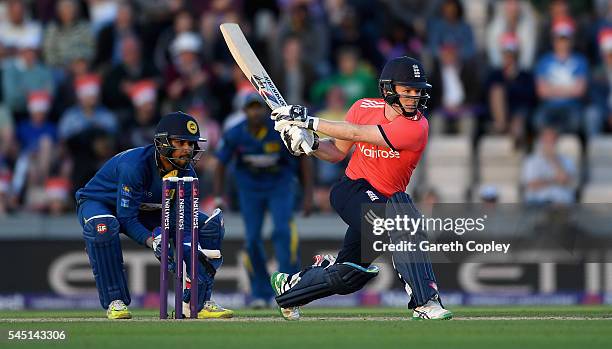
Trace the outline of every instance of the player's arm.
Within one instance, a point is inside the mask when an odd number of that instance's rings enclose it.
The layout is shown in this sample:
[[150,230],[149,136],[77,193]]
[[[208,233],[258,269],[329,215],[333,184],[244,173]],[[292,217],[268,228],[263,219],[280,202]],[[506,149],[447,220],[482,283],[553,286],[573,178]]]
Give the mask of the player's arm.
[[121,226],[127,235],[139,244],[148,246],[147,240],[151,237],[151,233],[138,219],[140,205],[144,196],[142,175],[138,168],[134,168],[131,164],[121,164],[118,169],[119,171],[119,176],[117,192],[117,202],[116,204],[117,218]]
[[363,142],[381,146],[388,146],[388,143],[385,139],[378,125],[365,125],[355,124],[345,121],[331,121],[319,118],[317,131],[328,135],[342,141],[346,141],[351,143],[359,142]]
[[334,163],[342,161],[346,156],[350,150],[354,143],[350,141],[329,138],[319,140],[319,147],[313,154],[316,158]]
[[[390,146],[387,142],[380,126],[376,125],[364,125],[353,122],[355,105],[350,109],[346,116],[346,121],[332,121],[307,115],[307,108],[299,105],[289,105],[273,110],[271,117],[275,122],[275,129],[279,131],[288,125],[292,125],[311,130],[324,133],[338,140],[346,141],[351,143],[362,142],[382,146]],[[341,145],[342,149],[346,148],[346,145]]]

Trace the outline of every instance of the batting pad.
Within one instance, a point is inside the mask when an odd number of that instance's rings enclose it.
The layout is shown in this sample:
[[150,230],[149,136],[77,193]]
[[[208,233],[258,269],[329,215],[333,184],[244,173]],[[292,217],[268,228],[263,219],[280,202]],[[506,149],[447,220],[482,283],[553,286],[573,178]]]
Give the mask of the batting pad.
[[[439,298],[437,283],[430,259],[428,253],[424,252],[418,248],[411,252],[406,251],[402,252],[397,251],[392,253],[393,265],[403,283],[408,287],[404,287],[411,297],[408,307],[412,309],[425,304],[434,297]],[[402,192],[395,194],[389,198],[386,207],[386,217],[406,216],[416,218],[420,218],[421,214],[417,209],[408,194]],[[388,232],[393,244],[404,241],[413,242],[417,247],[419,242],[427,239],[425,232],[419,230],[414,234],[404,231],[393,230]]]
[[100,302],[103,308],[107,309],[110,303],[114,300],[122,300],[126,305],[130,304],[131,300],[127,284],[124,267],[119,235],[120,224],[115,217],[111,215],[101,215],[92,217],[85,223],[84,230],[84,235],[87,251],[99,294]]

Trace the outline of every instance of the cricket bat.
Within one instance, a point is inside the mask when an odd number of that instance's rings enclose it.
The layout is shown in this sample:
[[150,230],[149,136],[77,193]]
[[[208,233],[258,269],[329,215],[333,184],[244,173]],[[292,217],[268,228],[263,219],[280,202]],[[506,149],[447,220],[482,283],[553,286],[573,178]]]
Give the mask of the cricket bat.
[[[287,105],[283,97],[251,48],[238,24],[234,23],[222,23],[220,29],[225,41],[234,59],[244,74],[264,100],[269,107],[273,110],[279,107]],[[312,154],[312,149],[305,142],[301,145],[303,151],[307,154]]]

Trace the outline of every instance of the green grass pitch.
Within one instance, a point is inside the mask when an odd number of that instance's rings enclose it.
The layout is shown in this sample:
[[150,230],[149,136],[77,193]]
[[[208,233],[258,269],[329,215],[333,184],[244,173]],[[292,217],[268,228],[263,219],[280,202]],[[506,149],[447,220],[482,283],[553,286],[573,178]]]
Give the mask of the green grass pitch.
[[[284,348],[288,349],[345,348],[355,349],[410,348],[465,348],[469,349],[482,348],[500,349],[505,348],[582,348],[612,348],[612,308],[602,306],[584,307],[535,307],[453,307],[456,318],[450,321],[411,321],[407,310],[395,308],[352,308],[330,309],[305,308],[302,313],[303,319],[298,322],[288,322],[281,319],[275,310],[252,311],[246,310],[237,311],[236,318],[228,320],[200,320],[160,321],[156,312],[151,310],[135,310],[133,320],[107,321],[102,311],[26,311],[22,312],[0,311],[0,348],[122,348],[146,348],[150,349],[181,348],[221,349],[230,348]],[[8,330],[65,330],[68,339],[62,341],[8,341]]]

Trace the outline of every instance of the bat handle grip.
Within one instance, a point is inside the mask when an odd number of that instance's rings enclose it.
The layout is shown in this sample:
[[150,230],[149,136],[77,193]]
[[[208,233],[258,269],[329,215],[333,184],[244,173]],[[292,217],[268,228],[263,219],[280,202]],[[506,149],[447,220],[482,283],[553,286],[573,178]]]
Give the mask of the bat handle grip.
[[302,150],[308,155],[312,154],[313,152],[312,148],[306,143],[304,142],[302,142],[301,145]]

